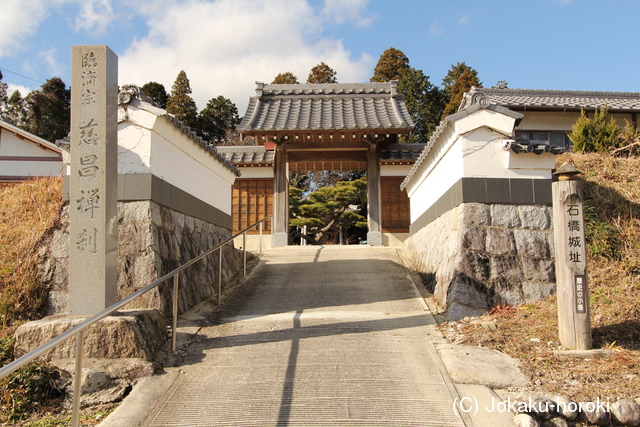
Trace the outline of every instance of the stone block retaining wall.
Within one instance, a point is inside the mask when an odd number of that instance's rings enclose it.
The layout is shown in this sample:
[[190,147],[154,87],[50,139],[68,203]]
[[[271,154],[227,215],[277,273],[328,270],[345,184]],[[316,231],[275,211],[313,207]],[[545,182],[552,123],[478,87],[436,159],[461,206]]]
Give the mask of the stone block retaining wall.
[[[231,236],[230,230],[184,214],[149,200],[118,202],[118,300],[126,297]],[[49,314],[68,313],[67,299],[68,293],[68,240],[68,206],[63,211],[60,229],[55,231],[50,244],[41,250],[41,282],[49,288]],[[190,267],[180,275],[180,296],[179,311],[184,312],[200,302],[217,296],[218,260],[216,253]],[[172,279],[129,304],[126,308],[157,308],[166,316],[171,312]],[[223,287],[242,267],[242,253],[229,244],[223,248]]]
[[413,261],[415,270],[421,272],[427,281],[426,285],[433,288],[436,299],[451,320],[455,320],[463,317],[480,315],[496,304],[518,305],[536,301],[554,293],[556,288],[551,207],[543,205],[514,205],[471,203],[464,203],[446,212],[414,234],[404,244]]

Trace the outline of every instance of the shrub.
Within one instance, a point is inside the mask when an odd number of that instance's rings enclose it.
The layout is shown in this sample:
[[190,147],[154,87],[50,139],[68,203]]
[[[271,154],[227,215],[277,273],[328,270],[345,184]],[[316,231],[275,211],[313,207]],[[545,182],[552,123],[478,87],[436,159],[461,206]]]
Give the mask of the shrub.
[[596,109],[593,119],[588,118],[584,110],[581,111],[581,116],[572,127],[572,131],[568,136],[573,143],[573,151],[578,152],[596,152],[605,153],[620,146],[621,138],[620,139],[621,130],[617,125],[614,119],[608,116],[609,107],[605,106],[601,109]]

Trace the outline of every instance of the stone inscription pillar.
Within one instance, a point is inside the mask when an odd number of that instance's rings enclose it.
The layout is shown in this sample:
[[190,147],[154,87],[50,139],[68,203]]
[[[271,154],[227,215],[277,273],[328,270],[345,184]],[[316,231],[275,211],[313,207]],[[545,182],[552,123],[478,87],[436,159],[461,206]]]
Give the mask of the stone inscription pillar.
[[287,153],[282,143],[277,143],[276,147],[274,163],[274,207],[273,230],[273,247],[282,247],[288,245],[288,225],[289,209],[288,186],[289,177],[288,176],[288,170]]
[[367,155],[367,189],[368,211],[368,227],[367,240],[369,245],[382,245],[381,219],[380,170],[378,154],[376,149],[378,144],[371,143]]
[[561,180],[552,184],[553,199],[554,237],[556,261],[557,299],[559,336],[560,342],[564,347],[574,350],[589,350],[592,346],[589,306],[589,300],[583,206],[583,195],[581,181],[570,179],[579,172],[570,165],[565,164],[555,173]]
[[72,46],[71,128],[70,165],[70,229],[69,252],[69,315],[94,315],[116,302],[117,278],[117,127],[118,58],[106,45]]

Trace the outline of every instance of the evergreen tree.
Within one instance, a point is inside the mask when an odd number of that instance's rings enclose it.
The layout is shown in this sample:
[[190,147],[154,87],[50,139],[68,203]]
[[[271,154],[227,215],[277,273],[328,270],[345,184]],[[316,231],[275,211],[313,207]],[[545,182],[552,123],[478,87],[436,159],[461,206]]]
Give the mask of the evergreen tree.
[[458,79],[465,71],[469,71],[475,78],[477,82],[476,87],[482,87],[482,83],[478,80],[477,71],[475,70],[464,62],[460,62],[455,65],[453,65],[447,74],[443,79],[443,84],[442,82],[445,98],[445,103],[448,104],[451,100],[454,90],[453,86]]
[[508,82],[503,80],[499,80],[496,84],[496,85],[491,88],[493,89],[508,89]]
[[195,101],[193,99],[190,95],[192,92],[189,81],[185,72],[181,69],[172,87],[172,91],[167,100],[167,104],[166,108],[167,112],[174,115],[186,125],[192,128],[197,128],[198,122],[198,113]]
[[401,50],[391,47],[384,51],[379,60],[374,70],[374,75],[371,77],[370,82],[387,82],[393,80],[399,80],[403,72],[408,71],[410,67],[408,58]]
[[573,142],[573,151],[578,152],[607,152],[620,146],[622,141],[621,136],[622,131],[617,125],[614,119],[608,115],[609,107],[605,106],[600,109],[595,111],[593,119],[588,118],[584,110],[581,111],[581,116],[572,127],[572,131],[569,135],[569,139]]
[[22,128],[51,142],[61,139],[69,134],[70,126],[70,91],[65,84],[60,78],[54,77],[46,81],[39,89],[28,94],[24,99],[24,107],[26,111],[26,116],[22,124]]
[[151,81],[147,83],[141,87],[141,90],[155,102],[160,108],[165,109],[167,108],[168,95],[165,88],[163,84]]
[[428,76],[424,75],[423,71],[412,68],[403,70],[398,83],[398,91],[403,95],[408,110],[415,124],[415,128],[410,136],[403,138],[401,142],[422,142],[426,143],[438,124],[444,108],[444,97],[442,91],[431,83]]
[[391,47],[382,54],[375,68],[371,82],[385,82],[398,79],[398,90],[403,96],[408,110],[416,126],[410,136],[401,138],[401,142],[427,142],[430,135],[438,124],[444,108],[444,100],[442,91],[431,83],[421,70],[416,70],[410,66],[408,57],[401,51],[395,48]]
[[21,127],[23,126],[26,119],[27,113],[24,100],[18,90],[15,90],[8,100],[6,104],[6,109],[4,113],[5,119],[16,126]]
[[286,73],[279,73],[274,79],[271,84],[298,84],[299,82],[297,78],[293,73],[289,72],[284,72]]
[[352,181],[340,181],[333,187],[323,187],[318,189],[305,197],[303,191],[295,187],[290,187],[289,194],[291,208],[290,212],[293,219],[290,220],[290,225],[294,227],[307,226],[307,233],[312,235],[297,235],[312,244],[324,244],[331,235],[336,233],[340,227],[345,230],[353,226],[366,227],[366,218],[349,208],[354,205],[362,206],[366,204],[366,179],[359,179]]
[[336,74],[338,73],[322,61],[321,63],[312,68],[309,74],[307,79],[307,83],[311,84],[322,83],[337,83]]
[[465,69],[461,75],[456,80],[452,87],[451,96],[443,112],[443,118],[456,112],[462,100],[464,93],[469,91],[472,86],[481,87],[481,85],[475,73],[469,69]]
[[223,143],[227,142],[227,133],[230,131],[235,131],[236,127],[240,122],[238,111],[235,104],[225,97],[221,95],[216,98],[212,98],[207,104],[205,108],[199,113],[199,128],[207,139],[216,141],[218,143]]
[[1,70],[0,73],[0,117],[4,116],[7,108],[8,96],[8,84],[2,81],[3,77]]

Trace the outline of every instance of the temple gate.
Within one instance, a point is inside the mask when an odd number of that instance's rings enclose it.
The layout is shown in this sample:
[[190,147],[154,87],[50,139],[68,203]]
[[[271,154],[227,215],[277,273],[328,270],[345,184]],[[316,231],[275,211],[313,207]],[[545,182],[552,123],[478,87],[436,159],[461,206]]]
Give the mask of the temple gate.
[[273,214],[273,247],[286,246],[289,242],[289,209],[288,188],[290,171],[338,171],[367,170],[368,229],[367,238],[369,244],[376,245],[399,243],[403,240],[402,234],[409,232],[409,205],[406,193],[400,191],[400,183],[422,151],[424,144],[398,144],[399,137],[410,133],[414,125],[406,108],[403,97],[397,90],[397,81],[385,83],[325,84],[257,84],[256,96],[251,98],[245,115],[238,128],[244,138],[253,136],[256,146],[239,146],[217,147],[219,152],[240,169],[242,173],[234,188],[234,228],[238,230],[269,214]]

